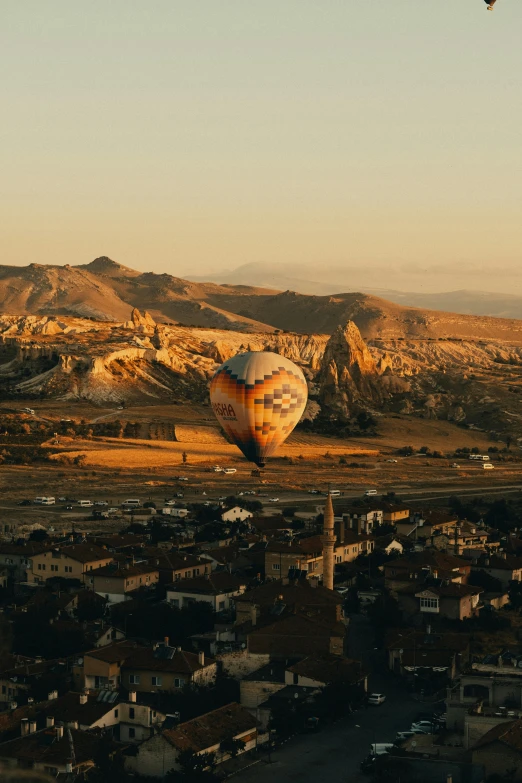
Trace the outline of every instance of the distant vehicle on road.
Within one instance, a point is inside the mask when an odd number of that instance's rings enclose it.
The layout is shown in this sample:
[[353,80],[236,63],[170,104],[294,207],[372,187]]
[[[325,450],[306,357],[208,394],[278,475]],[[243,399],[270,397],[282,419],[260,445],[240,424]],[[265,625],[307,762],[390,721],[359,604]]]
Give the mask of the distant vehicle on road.
[[237,469],[235,468],[224,468],[223,471],[223,473],[228,474],[233,474],[237,472]]
[[221,466],[217,465],[213,467],[213,471],[216,472],[222,472],[223,470],[223,468]]
[[[339,497],[341,496],[341,492],[342,491],[333,489],[329,493],[331,497]],[[328,494],[327,492],[326,494]]]
[[277,497],[271,497],[273,498],[269,498],[269,502],[276,503],[274,502],[279,502],[279,498]]
[[28,506],[32,505],[32,501],[28,499],[24,499],[17,504],[19,506]]
[[79,500],[78,502],[78,506],[83,507],[91,507],[94,505],[93,501],[89,500]]
[[177,479],[179,481],[187,481],[189,480],[188,477],[184,476],[178,476]]
[[371,705],[377,706],[382,704],[386,700],[386,696],[384,694],[380,693],[372,693],[368,698],[368,704]]
[[494,469],[494,465],[491,463],[484,463],[483,465],[483,469],[486,470],[490,470]]
[[25,413],[27,414],[34,415],[35,415],[35,410],[31,408],[24,408],[20,411]]
[[316,489],[312,489],[307,492],[310,494],[320,494],[320,491]]
[[367,497],[376,496],[378,495],[377,490],[373,489],[372,489],[365,491],[364,495]]
[[95,500],[94,505],[99,506],[108,506],[108,502],[104,501],[96,501]]
[[54,505],[55,503],[55,499],[56,498],[52,497],[38,496],[40,497],[35,498],[35,504],[42,505]]
[[451,467],[457,469],[461,468],[459,464],[454,462],[455,463],[452,463]]
[[139,507],[141,505],[141,501],[138,499],[128,499],[124,501],[123,500],[122,506],[129,508],[135,507]]
[[335,592],[342,596],[346,595],[349,591],[349,588],[345,586],[342,586],[335,588]]
[[397,463],[398,461],[397,459],[389,458],[391,459],[387,459],[386,462],[391,463]]
[[470,460],[480,461],[482,462],[486,462],[490,461],[490,457],[488,455],[472,454],[469,457]]
[[165,501],[165,506],[175,506],[177,501],[173,499]]

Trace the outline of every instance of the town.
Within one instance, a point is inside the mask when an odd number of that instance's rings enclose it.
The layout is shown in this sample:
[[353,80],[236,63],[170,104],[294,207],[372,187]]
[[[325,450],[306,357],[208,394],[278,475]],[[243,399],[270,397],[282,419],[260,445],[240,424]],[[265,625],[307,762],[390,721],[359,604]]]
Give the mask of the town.
[[[475,781],[517,779],[522,767],[522,616],[522,540],[519,536],[516,501],[453,498],[443,507],[409,505],[391,492],[381,497],[372,489],[356,499],[330,489],[309,491],[312,505],[285,507],[254,489],[218,499],[172,497],[162,504],[133,497],[110,509],[101,501],[73,501],[88,517],[59,533],[39,525],[4,525],[0,545],[0,769],[34,771],[62,781],[209,781],[235,778],[246,783],[314,778],[316,766],[342,780],[430,780]],[[97,524],[111,515],[121,528],[116,532],[96,532]],[[54,505],[57,499],[42,494],[26,505]]]

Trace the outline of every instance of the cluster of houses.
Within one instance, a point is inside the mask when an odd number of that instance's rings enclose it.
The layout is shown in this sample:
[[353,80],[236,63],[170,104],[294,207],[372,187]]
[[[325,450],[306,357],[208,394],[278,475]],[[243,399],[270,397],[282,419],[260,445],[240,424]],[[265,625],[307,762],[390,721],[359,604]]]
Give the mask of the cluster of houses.
[[[495,743],[507,743],[522,712],[522,672],[512,660],[474,663],[469,635],[459,624],[485,610],[496,612],[509,602],[509,585],[522,579],[522,564],[515,535],[506,540],[481,524],[471,524],[446,511],[414,512],[402,505],[371,501],[356,505],[339,504],[324,526],[331,525],[334,539],[324,534],[322,516],[297,526],[293,517],[255,515],[238,505],[222,511],[223,537],[206,541],[177,534],[152,544],[149,532],[86,536],[78,533],[59,539],[0,541],[0,584],[5,623],[22,614],[45,610],[55,627],[82,626],[82,648],[64,658],[31,657],[15,646],[0,646],[0,769],[31,769],[71,781],[95,768],[101,742],[129,773],[160,779],[180,766],[187,751],[211,760],[213,765],[237,764],[243,755],[271,745],[274,716],[298,704],[312,712],[318,696],[329,686],[347,686],[365,694],[368,676],[364,663],[346,657],[348,594],[363,610],[386,599],[394,601],[401,618],[400,626],[388,629],[384,642],[388,668],[399,677],[448,688],[448,725],[463,736],[466,750],[475,748],[483,763],[488,732],[497,731]],[[185,637],[182,646],[165,636],[154,640],[130,637],[124,623],[113,621],[114,612],[139,600],[188,612],[205,603],[215,617],[214,628]],[[211,690],[222,676],[237,682],[237,698],[189,718],[173,707],[172,697],[190,690]],[[323,581],[331,556],[335,575],[334,590]],[[79,621],[88,608],[96,619]]]

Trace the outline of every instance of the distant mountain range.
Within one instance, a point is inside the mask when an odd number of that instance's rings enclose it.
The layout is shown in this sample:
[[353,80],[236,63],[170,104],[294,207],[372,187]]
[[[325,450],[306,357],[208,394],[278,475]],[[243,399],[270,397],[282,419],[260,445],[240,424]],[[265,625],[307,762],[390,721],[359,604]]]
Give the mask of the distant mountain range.
[[[432,288],[436,283],[437,275],[448,276],[448,269],[427,269],[425,281],[417,268],[410,274],[408,270],[397,271],[386,267],[365,269],[364,265],[352,268],[321,267],[320,282],[317,268],[294,265],[276,265],[253,262],[224,273],[208,274],[202,277],[188,275],[188,279],[195,281],[212,281],[216,283],[267,287],[279,290],[289,290],[312,295],[334,295],[339,293],[360,291],[378,296],[392,302],[410,307],[426,308],[466,314],[491,316],[505,318],[522,318],[522,296],[516,294],[494,293],[464,288],[441,293],[426,293],[397,289],[410,287],[427,282]],[[456,265],[452,278],[458,284],[469,284],[470,279],[474,279],[473,272],[469,267]],[[391,281],[394,287],[384,287]]]
[[[487,315],[461,314],[433,309],[437,303],[449,302],[454,312],[468,300],[467,310],[480,296],[473,292],[456,292],[452,294],[407,294],[386,291],[386,299],[367,293],[354,292],[317,295],[316,284],[308,280],[309,292],[297,293],[285,285],[283,292],[266,287],[275,280],[273,274],[259,275],[257,284],[244,284],[245,279],[253,279],[254,270],[242,267],[238,272],[233,283],[191,281],[167,274],[142,273],[117,263],[105,256],[84,265],[66,266],[32,264],[26,267],[0,266],[0,314],[21,315],[71,315],[116,322],[129,321],[133,307],[148,311],[156,322],[255,333],[269,333],[280,330],[304,334],[317,333],[330,334],[350,319],[356,323],[365,339],[423,339],[444,337],[502,339],[517,343],[522,341],[522,320],[495,318]],[[482,296],[498,312],[501,306],[499,296],[491,294]],[[522,316],[522,309],[513,305],[511,311]],[[413,296],[420,309],[409,304]],[[512,301],[522,301],[513,295]]]

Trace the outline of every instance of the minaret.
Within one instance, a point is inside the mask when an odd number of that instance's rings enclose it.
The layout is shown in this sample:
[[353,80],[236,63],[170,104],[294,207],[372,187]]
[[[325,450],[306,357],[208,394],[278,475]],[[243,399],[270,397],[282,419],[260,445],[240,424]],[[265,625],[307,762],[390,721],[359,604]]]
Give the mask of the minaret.
[[328,493],[324,511],[323,536],[322,535],[323,546],[323,586],[333,591],[334,577],[334,551],[336,540],[334,529],[334,513],[331,495],[329,491]]

